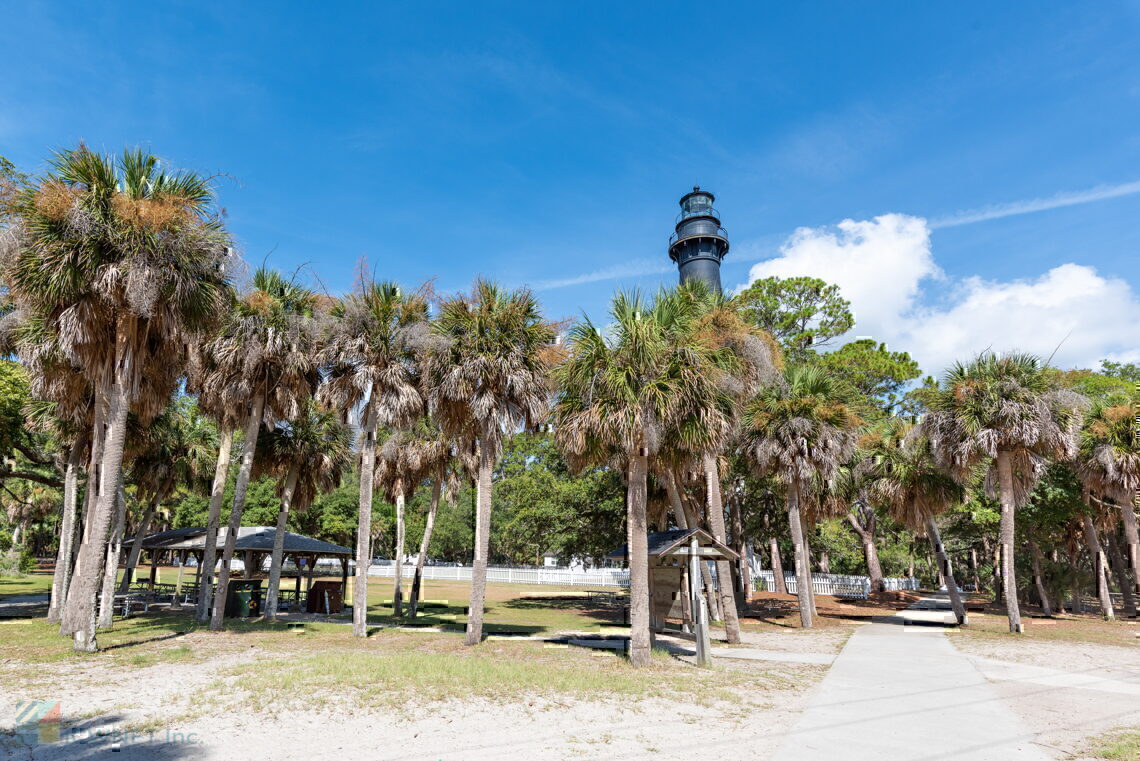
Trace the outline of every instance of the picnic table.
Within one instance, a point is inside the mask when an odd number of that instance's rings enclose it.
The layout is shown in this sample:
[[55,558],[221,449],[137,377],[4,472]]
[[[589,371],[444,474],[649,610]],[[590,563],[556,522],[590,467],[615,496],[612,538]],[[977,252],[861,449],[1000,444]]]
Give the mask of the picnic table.
[[617,603],[618,599],[618,592],[611,590],[586,590],[587,600],[592,603],[599,603],[607,605],[613,605]]

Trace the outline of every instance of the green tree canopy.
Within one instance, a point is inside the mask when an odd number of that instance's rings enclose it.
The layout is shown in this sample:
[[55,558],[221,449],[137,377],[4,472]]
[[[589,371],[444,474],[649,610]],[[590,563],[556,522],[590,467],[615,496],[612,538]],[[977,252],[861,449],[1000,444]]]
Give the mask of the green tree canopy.
[[757,280],[734,298],[744,319],[770,333],[793,359],[801,358],[812,349],[828,345],[833,339],[845,333],[854,326],[854,318],[850,310],[850,302],[842,298],[838,287],[817,278],[803,276],[783,279],[772,277]]
[[871,339],[858,339],[822,356],[819,361],[828,369],[869,400],[872,405],[889,414],[900,401],[900,393],[905,384],[922,375],[918,364],[907,352],[890,352],[885,343],[879,343]]

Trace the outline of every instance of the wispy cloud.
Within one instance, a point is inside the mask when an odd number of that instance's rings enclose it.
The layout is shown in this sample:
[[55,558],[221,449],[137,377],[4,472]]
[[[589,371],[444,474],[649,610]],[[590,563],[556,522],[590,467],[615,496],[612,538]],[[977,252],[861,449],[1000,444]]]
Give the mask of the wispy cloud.
[[930,221],[930,228],[945,228],[965,225],[1013,216],[1084,204],[1140,193],[1140,180],[1116,185],[1103,185],[1080,191],[1061,192],[1050,197],[1017,201],[965,211]]
[[531,286],[535,291],[543,291],[620,278],[670,273],[676,267],[666,257],[664,261],[644,259],[631,260],[620,265],[613,266],[574,276],[535,282]]

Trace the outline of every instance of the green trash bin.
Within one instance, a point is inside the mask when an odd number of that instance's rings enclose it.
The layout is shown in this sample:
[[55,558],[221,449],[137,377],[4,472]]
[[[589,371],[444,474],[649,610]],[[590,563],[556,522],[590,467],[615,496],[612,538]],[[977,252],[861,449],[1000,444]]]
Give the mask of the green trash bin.
[[245,618],[261,616],[262,592],[260,580],[229,580],[225,613],[227,617]]

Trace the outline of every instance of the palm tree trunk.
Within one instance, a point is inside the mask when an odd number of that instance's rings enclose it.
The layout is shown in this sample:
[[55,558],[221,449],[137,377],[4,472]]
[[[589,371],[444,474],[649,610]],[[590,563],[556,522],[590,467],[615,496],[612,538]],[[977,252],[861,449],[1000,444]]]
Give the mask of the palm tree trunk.
[[431,501],[426,519],[424,531],[419,550],[409,600],[409,618],[416,618],[421,590],[421,583],[426,556],[429,548],[442,490],[442,474],[433,480]]
[[1126,569],[1124,559],[1115,535],[1115,531],[1110,530],[1106,532],[1107,553],[1122,596],[1122,611],[1124,616],[1132,618],[1137,615],[1136,605],[1131,584]]
[[1091,517],[1086,514],[1083,518],[1083,527],[1087,545],[1093,564],[1099,602],[1102,615],[1105,620],[1115,620],[1114,612],[1109,591],[1107,576],[1104,559],[1104,554],[1094,525]]
[[982,589],[980,582],[979,568],[977,560],[977,552],[976,548],[972,546],[970,549],[970,562],[971,572],[973,577],[974,589],[975,593],[980,593]]
[[138,525],[128,556],[123,576],[119,588],[119,593],[126,593],[130,586],[141,553],[143,540],[149,532],[149,528],[157,509],[157,499],[154,499],[148,506]]
[[1015,510],[1012,468],[1008,452],[998,451],[997,461],[1000,489],[1001,517],[1000,524],[1001,562],[1005,602],[1010,633],[1023,633],[1017,594],[1014,547],[1015,535]]
[[769,536],[769,548],[772,572],[774,579],[774,592],[778,594],[788,594],[787,588],[778,541],[775,535]]
[[403,602],[402,575],[403,559],[405,548],[406,531],[405,520],[405,497],[402,478],[397,485],[395,502],[396,514],[396,543],[394,561],[393,603],[393,615],[397,617],[403,617]]
[[800,512],[801,532],[803,544],[803,548],[804,564],[809,584],[808,588],[809,592],[808,600],[813,620],[817,615],[816,604],[812,579],[811,562],[812,554],[810,542],[811,533],[808,526],[805,512],[801,508]]
[[1044,582],[1042,568],[1042,555],[1039,547],[1034,541],[1029,541],[1035,585],[1040,599],[1043,613],[1047,617],[1053,617],[1053,612],[1049,596]]
[[283,550],[287,524],[289,513],[300,473],[300,467],[299,463],[294,463],[291,467],[282,491],[281,503],[275,531],[264,616],[270,620],[277,619],[279,593],[283,559]]
[[811,599],[813,595],[810,572],[808,565],[799,500],[799,488],[795,485],[788,485],[787,508],[792,541],[795,551],[795,569],[801,626],[807,628],[813,627],[812,616],[813,605]]
[[1123,494],[1116,500],[1120,505],[1123,525],[1125,542],[1127,549],[1128,561],[1127,565],[1132,573],[1133,590],[1136,596],[1140,597],[1140,529],[1138,529],[1136,512],[1132,503],[1135,495]]
[[368,579],[368,571],[371,564],[371,528],[374,474],[376,454],[376,423],[372,408],[374,403],[370,400],[364,411],[365,429],[361,455],[360,478],[360,493],[358,507],[358,521],[356,551],[356,565],[353,592],[353,634],[357,637],[367,637]]
[[963,626],[968,624],[967,613],[953,573],[952,564],[943,544],[936,521],[932,516],[927,523],[927,527],[929,538],[940,568],[944,576],[953,611],[958,625]]
[[213,582],[213,573],[216,562],[216,546],[222,505],[229,467],[234,436],[234,430],[228,427],[221,432],[218,456],[211,493],[206,529],[204,550],[199,569],[199,584],[196,619],[200,623],[207,623],[212,606]]
[[[727,544],[727,539],[718,464],[715,456],[705,456],[703,463],[706,481],[707,505],[709,524],[715,540]],[[737,608],[733,590],[731,564],[728,560],[718,560],[716,564],[720,604],[726,631],[726,639],[729,644],[736,644],[740,642],[740,628]]]
[[53,575],[48,613],[47,618],[50,623],[59,623],[70,575],[72,554],[76,533],[76,522],[78,475],[85,440],[85,436],[77,436],[70,450],[65,472],[60,538]]
[[652,644],[650,623],[648,536],[646,515],[648,458],[644,448],[630,454],[628,485],[629,562],[630,574],[630,620],[631,628],[629,658],[631,665],[640,667],[650,665]]
[[110,628],[113,624],[113,614],[116,577],[121,554],[122,540],[125,532],[126,514],[126,497],[120,484],[117,509],[111,535],[107,544],[99,606],[98,617],[96,625],[97,629]]
[[72,634],[76,651],[96,651],[98,647],[95,630],[97,598],[102,578],[106,542],[110,531],[121,478],[127,419],[130,406],[130,392],[136,372],[131,343],[134,322],[133,318],[121,317],[116,330],[115,362],[102,393],[107,399],[106,429],[99,471],[98,497],[94,500],[89,532],[84,537],[78,556],[72,584],[69,590],[61,623],[61,632]]
[[481,643],[482,636],[489,544],[491,512],[492,482],[494,460],[490,444],[486,442],[480,442],[478,449],[477,500],[474,555],[472,573],[472,583],[469,604],[465,644],[469,646]]
[[744,535],[744,526],[738,497],[729,500],[729,512],[733,527],[732,532],[733,549],[738,553],[738,558],[735,564],[736,570],[734,575],[738,582],[737,590],[738,596],[738,604],[741,610],[747,604],[754,592],[751,568],[749,561],[750,547]]
[[264,413],[265,397],[263,393],[259,393],[253,398],[244,436],[242,458],[236,482],[232,506],[216,591],[214,596],[209,627],[213,631],[220,631],[223,627],[231,564],[244,510],[245,501],[252,470],[257,441]]

